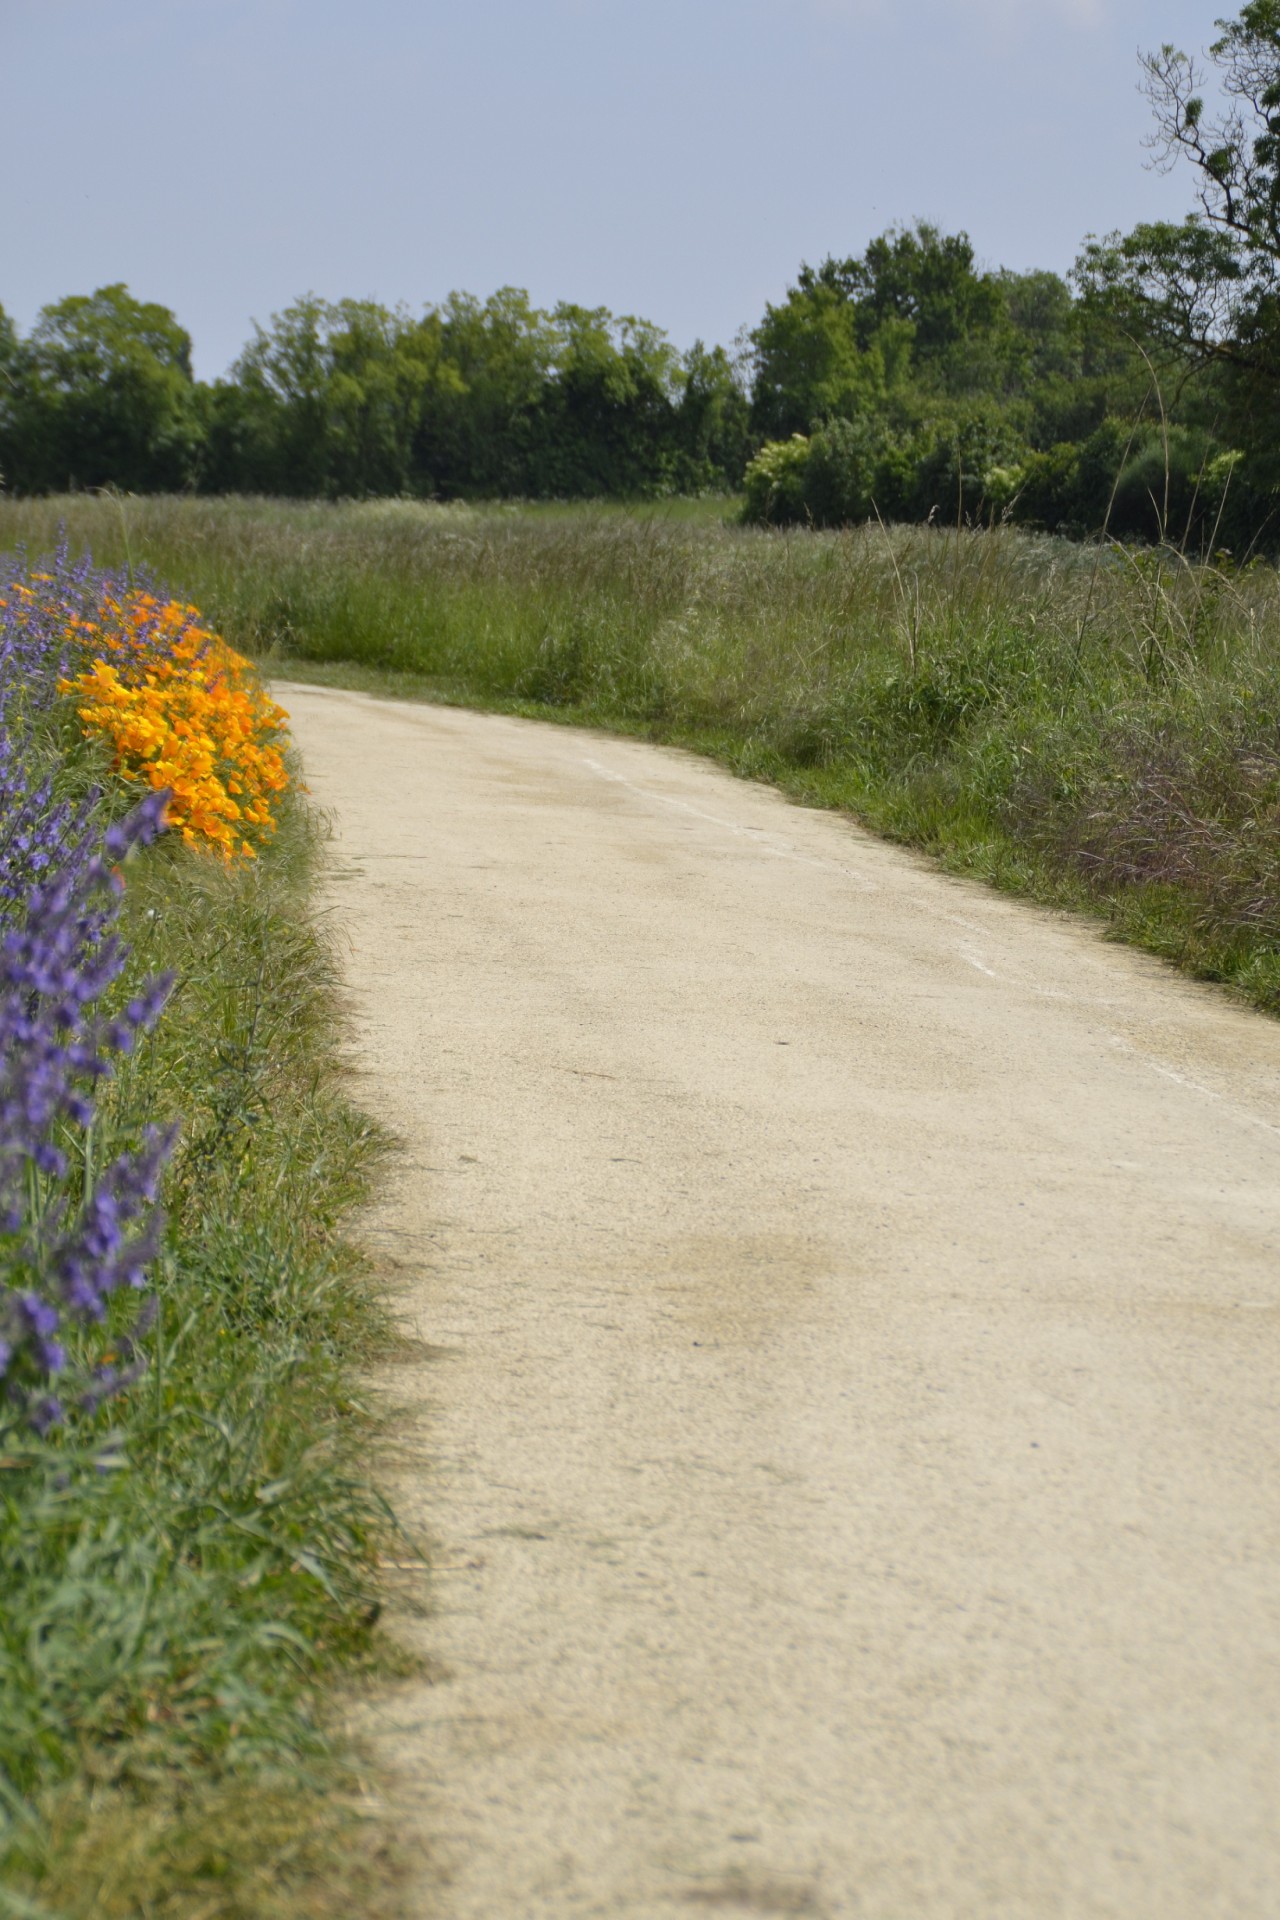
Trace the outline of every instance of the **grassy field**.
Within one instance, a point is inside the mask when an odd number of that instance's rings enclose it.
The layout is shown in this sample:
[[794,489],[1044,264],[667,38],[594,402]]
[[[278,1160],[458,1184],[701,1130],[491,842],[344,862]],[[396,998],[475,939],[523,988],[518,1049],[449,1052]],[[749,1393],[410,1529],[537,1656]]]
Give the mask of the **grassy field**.
[[376,1890],[395,1878],[348,1753],[329,1731],[333,1685],[376,1667],[377,1548],[391,1530],[364,1467],[373,1426],[358,1379],[386,1337],[375,1289],[342,1228],[382,1149],[378,1135],[347,1100],[333,1050],[335,971],[309,901],[320,832],[302,800],[287,802],[278,837],[257,862],[231,865],[163,843],[131,862],[124,911],[132,981],[172,968],[177,985],[156,1032],[122,1065],[99,1104],[98,1131],[180,1116],[181,1138],[163,1188],[171,1225],[153,1277],[161,1309],[141,1381],[98,1413],[11,1445],[0,1461],[0,1915],[22,1920],[341,1920],[379,1911]]
[[436,507],[397,503],[307,506],[248,500],[80,499],[0,504],[0,543],[48,544],[60,523],[104,560],[131,559],[183,584],[232,639],[281,672],[611,727],[692,746],[815,804],[846,809],[876,829],[1003,887],[1100,915],[1113,930],[1203,977],[1228,981],[1260,1007],[1280,1008],[1280,579],[1270,566],[1196,568],[1174,553],[1084,547],[1014,532],[923,528],[780,535],[732,526],[724,502],[666,508]]

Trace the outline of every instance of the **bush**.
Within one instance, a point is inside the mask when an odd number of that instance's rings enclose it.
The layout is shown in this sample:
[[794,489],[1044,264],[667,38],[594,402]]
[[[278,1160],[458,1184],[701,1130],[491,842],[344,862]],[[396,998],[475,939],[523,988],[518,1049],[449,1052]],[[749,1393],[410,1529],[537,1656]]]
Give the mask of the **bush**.
[[935,518],[980,523],[1004,511],[1016,489],[1026,448],[1018,429],[999,408],[977,404],[944,413],[903,432],[880,412],[829,420],[816,427],[810,437],[767,443],[747,470],[744,519],[760,525],[810,524],[816,527],[855,525],[877,516],[885,521]]
[[882,483],[890,447],[889,431],[881,421],[864,416],[856,420],[833,420],[813,435],[805,482],[805,504],[815,525],[826,526],[858,524],[874,516],[886,490]]
[[1248,542],[1249,530],[1267,519],[1268,503],[1235,452],[1222,450],[1206,430],[1171,424],[1165,433],[1158,422],[1142,422],[1137,428],[1109,417],[1080,445],[1065,443],[1027,457],[1013,512],[1019,523],[1082,538],[1106,532],[1116,539],[1169,544],[1202,551],[1236,537]]
[[937,417],[916,434],[910,450],[915,472],[911,514],[905,517],[982,524],[1007,505],[1007,473],[1018,468],[1028,452],[1024,438],[1004,410],[994,405],[976,403]]
[[804,435],[796,434],[786,441],[767,441],[748,465],[745,472],[743,518],[745,522],[764,525],[784,525],[807,521],[806,482],[810,453],[810,442]]

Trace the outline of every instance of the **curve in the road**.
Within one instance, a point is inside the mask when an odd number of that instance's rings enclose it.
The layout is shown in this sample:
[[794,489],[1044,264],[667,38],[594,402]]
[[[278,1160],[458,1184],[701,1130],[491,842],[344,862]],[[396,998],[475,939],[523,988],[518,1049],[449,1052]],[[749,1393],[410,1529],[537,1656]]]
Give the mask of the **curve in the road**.
[[412,1631],[438,1670],[394,1699],[379,1743],[438,1862],[420,1908],[445,1920],[674,1920],[709,1911],[905,1920],[1273,1920],[1280,1911],[1280,1473],[1280,1028],[1081,926],[945,877],[833,816],[802,810],[679,752],[530,723],[291,685],[285,698],[314,792],[338,823],[331,893],[346,931],[364,1102],[404,1137],[399,1172],[373,1223],[431,1359],[401,1368],[390,1390],[413,1414],[396,1497],[438,1544],[433,1616]]

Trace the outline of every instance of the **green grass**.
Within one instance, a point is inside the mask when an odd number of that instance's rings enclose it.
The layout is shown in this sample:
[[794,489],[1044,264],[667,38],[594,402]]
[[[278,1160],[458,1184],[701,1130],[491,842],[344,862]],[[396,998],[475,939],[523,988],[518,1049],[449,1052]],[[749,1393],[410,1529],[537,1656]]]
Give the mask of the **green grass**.
[[1112,931],[1276,1011],[1280,995],[1280,576],[1262,564],[1240,572],[1191,566],[1175,554],[1083,547],[1017,532],[919,528],[781,534],[736,527],[722,502],[647,508],[287,504],[263,500],[76,499],[0,504],[0,540],[47,544],[59,526],[105,561],[130,558],[182,583],[231,638],[282,673],[608,727],[691,746],[812,804],[846,809],[874,828],[1002,887],[1099,915]]
[[0,1458],[0,1914],[75,1920],[289,1920],[371,1914],[394,1878],[381,1829],[366,1817],[355,1763],[328,1731],[334,1686],[377,1667],[378,1547],[390,1521],[363,1468],[373,1428],[359,1376],[388,1337],[368,1271],[343,1234],[343,1221],[363,1195],[384,1143],[348,1100],[332,1050],[335,979],[332,957],[309,912],[319,830],[301,800],[287,804],[278,841],[259,862],[232,867],[161,844],[130,865],[126,904],[133,974],[172,967],[178,985],[159,1027],[112,1082],[101,1126],[180,1115],[183,1133],[164,1188],[171,1226],[157,1276],[161,1312],[145,1376],[97,1418]]

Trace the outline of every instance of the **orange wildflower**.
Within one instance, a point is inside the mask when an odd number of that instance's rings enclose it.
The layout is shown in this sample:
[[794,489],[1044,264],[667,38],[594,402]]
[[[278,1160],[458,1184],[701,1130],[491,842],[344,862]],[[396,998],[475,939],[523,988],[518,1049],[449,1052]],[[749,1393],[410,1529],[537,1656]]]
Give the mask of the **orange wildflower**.
[[272,801],[288,784],[279,742],[288,716],[256,682],[250,662],[202,624],[197,608],[138,591],[117,598],[105,593],[95,621],[78,623],[74,638],[92,647],[92,656],[76,675],[60,683],[60,690],[76,698],[85,734],[102,734],[112,742],[120,776],[171,792],[166,819],[188,844],[211,846],[225,858],[254,856],[254,844],[275,831]]

